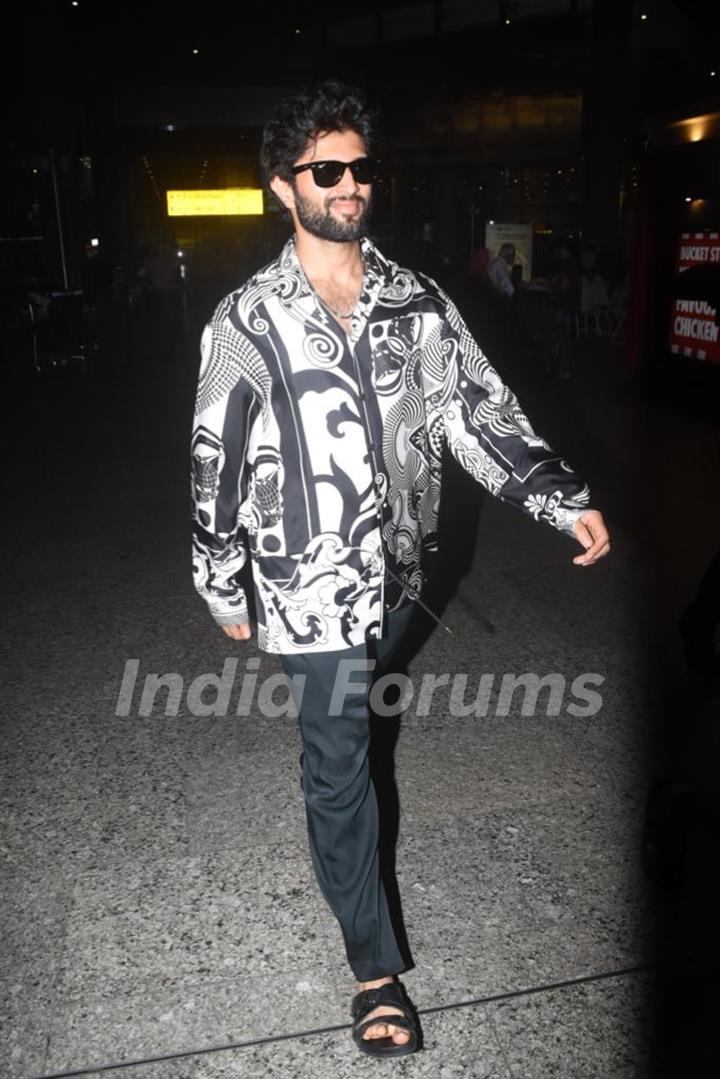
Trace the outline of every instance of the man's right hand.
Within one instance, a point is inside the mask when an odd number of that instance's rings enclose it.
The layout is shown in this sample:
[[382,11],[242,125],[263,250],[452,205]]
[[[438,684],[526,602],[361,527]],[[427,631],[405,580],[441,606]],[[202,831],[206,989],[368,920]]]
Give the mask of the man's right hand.
[[227,637],[237,640],[248,640],[252,634],[250,625],[246,623],[245,624],[231,625],[222,625],[221,628]]

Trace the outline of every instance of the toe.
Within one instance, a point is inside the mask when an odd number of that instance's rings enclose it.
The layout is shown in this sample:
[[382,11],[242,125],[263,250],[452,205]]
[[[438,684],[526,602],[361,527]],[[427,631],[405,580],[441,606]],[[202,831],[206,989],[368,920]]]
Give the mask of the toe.
[[369,1040],[389,1038],[397,1045],[407,1044],[411,1037],[410,1033],[405,1027],[394,1025],[393,1020],[400,1012],[388,1009],[386,1013],[374,1014],[370,1017],[375,1021],[366,1030],[363,1035],[364,1039]]
[[391,1023],[381,1023],[379,1022],[370,1027],[364,1035],[365,1039],[371,1039],[391,1037],[394,1042],[399,1045],[406,1044],[410,1039],[410,1034],[405,1028],[396,1027]]

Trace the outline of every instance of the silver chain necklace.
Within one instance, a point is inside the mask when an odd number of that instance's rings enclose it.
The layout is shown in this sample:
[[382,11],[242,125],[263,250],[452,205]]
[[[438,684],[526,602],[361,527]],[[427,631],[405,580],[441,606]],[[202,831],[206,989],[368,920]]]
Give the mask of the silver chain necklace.
[[[319,291],[312,286],[321,302],[334,317],[338,319],[345,320],[352,318],[360,301],[360,297],[362,296],[363,284],[361,285],[360,293],[356,302],[351,311],[346,314],[341,313],[337,311],[320,295]],[[362,266],[363,278],[364,280],[365,268],[365,262],[363,257],[362,260]]]
[[346,314],[341,313],[337,311],[320,296],[321,301],[334,317],[340,319],[350,319],[353,315],[357,306],[357,302],[351,311]]

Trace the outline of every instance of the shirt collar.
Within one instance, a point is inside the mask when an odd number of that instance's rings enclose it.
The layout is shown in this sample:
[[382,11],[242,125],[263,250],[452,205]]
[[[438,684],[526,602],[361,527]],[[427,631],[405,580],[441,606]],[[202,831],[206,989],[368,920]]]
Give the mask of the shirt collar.
[[[364,275],[363,286],[352,322],[353,328],[352,339],[357,340],[361,334],[384,287],[392,282],[393,276],[392,265],[366,236],[359,242],[364,263]],[[295,237],[293,236],[285,244],[279,257],[278,264],[281,271],[300,279],[300,289],[292,295],[294,302],[299,302],[306,309],[308,304],[316,309],[316,295],[303,270],[296,249]]]

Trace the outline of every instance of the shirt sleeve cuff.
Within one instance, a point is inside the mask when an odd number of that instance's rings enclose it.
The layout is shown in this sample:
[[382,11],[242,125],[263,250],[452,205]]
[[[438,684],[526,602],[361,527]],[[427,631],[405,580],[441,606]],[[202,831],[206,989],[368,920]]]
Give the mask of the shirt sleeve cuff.
[[579,509],[561,506],[558,506],[552,515],[549,519],[549,523],[558,530],[574,537],[575,535],[575,524],[582,516],[588,512],[587,507]]
[[215,622],[220,626],[233,625],[249,624],[249,617],[247,603],[243,595],[231,609],[224,605],[220,605],[213,603],[209,603],[210,613]]

